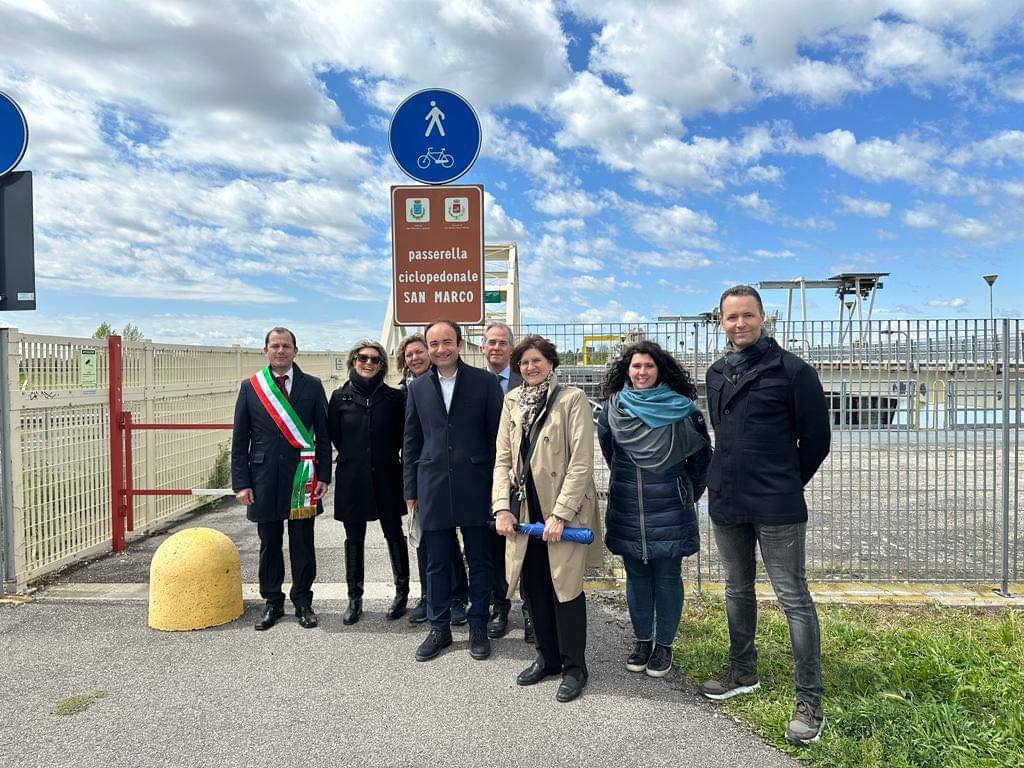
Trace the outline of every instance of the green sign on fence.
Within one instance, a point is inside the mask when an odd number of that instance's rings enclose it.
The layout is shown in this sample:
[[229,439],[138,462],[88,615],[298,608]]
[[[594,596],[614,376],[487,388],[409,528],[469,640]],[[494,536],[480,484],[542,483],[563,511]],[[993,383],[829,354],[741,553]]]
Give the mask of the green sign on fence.
[[501,303],[504,299],[504,291],[498,290],[493,290],[489,291],[484,291],[484,303]]
[[79,350],[79,386],[83,389],[87,389],[96,390],[98,379],[97,360],[97,349],[86,347]]

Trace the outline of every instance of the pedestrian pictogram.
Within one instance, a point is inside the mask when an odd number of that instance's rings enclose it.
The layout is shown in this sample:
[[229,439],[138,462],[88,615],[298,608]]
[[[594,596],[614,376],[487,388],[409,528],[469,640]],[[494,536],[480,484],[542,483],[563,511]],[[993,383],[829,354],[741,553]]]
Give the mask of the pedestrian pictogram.
[[424,136],[429,137],[432,131],[436,128],[442,138],[446,135],[442,122],[445,118],[444,114],[436,105],[436,101],[432,100],[430,102],[431,108],[424,119],[429,121]]

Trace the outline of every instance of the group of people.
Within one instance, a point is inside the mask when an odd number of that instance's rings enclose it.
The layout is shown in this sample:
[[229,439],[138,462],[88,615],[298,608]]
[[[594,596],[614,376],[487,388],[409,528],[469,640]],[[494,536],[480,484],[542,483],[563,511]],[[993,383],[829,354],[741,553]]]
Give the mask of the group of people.
[[[610,469],[606,514],[601,521],[594,478],[595,412],[583,390],[558,382],[559,353],[550,339],[530,334],[515,342],[511,329],[498,322],[487,327],[482,345],[488,368],[472,367],[461,359],[462,329],[453,321],[437,320],[401,342],[394,361],[403,373],[400,388],[387,385],[388,353],[378,341],[360,340],[347,355],[348,380],[327,399],[321,383],[295,366],[296,339],[288,328],[271,328],[264,342],[268,365],[242,383],[235,410],[232,450],[232,486],[260,536],[259,582],[266,607],[254,628],[268,630],[284,615],[282,532],[287,521],[292,581],[290,596],[301,627],[318,626],[311,598],[316,571],[313,524],[332,476],[332,447],[337,450],[334,514],[344,525],[348,601],[341,620],[353,625],[362,615],[366,522],[380,521],[391,563],[396,591],[385,618],[429,623],[429,631],[416,650],[416,660],[429,662],[452,644],[451,624],[469,623],[469,654],[476,660],[491,656],[491,640],[507,635],[512,598],[521,596],[526,640],[536,645],[536,659],[516,677],[523,687],[560,675],[555,699],[568,703],[587,687],[585,568],[602,561],[601,539],[625,566],[627,606],[635,636],[625,667],[657,678],[668,674],[683,604],[681,561],[701,547],[695,504],[707,489],[709,513],[725,576],[730,649],[724,670],[698,687],[703,695],[716,701],[757,690],[755,563],[756,547],[789,623],[795,665],[796,706],[785,735],[796,744],[818,740],[823,726],[818,622],[804,572],[807,511],[802,491],[829,452],[830,426],[824,393],[814,370],[764,333],[764,309],[756,289],[741,284],[724,291],[718,307],[729,350],[706,371],[707,411],[715,436],[714,451],[693,381],[668,352],[647,339],[628,345],[608,370],[596,426],[597,443]],[[410,561],[402,517],[408,515],[410,544],[416,546],[422,597],[409,612]],[[596,537],[590,546],[562,538],[566,528],[588,528]],[[530,523],[540,536],[522,531]]]

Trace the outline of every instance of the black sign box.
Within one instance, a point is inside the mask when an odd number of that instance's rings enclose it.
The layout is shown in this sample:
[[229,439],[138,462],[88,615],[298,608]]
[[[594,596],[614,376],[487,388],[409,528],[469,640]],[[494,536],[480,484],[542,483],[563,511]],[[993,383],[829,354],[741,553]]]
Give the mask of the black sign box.
[[12,172],[0,178],[0,310],[36,310],[33,221],[32,182],[31,172]]

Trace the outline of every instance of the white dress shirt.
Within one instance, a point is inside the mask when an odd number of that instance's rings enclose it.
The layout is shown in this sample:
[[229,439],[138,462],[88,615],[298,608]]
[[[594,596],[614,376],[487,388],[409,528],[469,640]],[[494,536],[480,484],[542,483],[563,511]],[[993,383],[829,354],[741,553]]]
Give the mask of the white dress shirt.
[[457,376],[457,368],[455,372],[450,378],[442,375],[439,369],[437,373],[446,410],[450,412],[450,408]]
[[[292,388],[293,380],[293,367],[290,367],[285,374],[284,390],[283,394],[287,397],[289,396]],[[271,371],[272,375],[276,380],[280,375],[273,371],[273,368]]]

